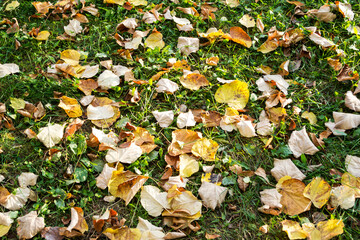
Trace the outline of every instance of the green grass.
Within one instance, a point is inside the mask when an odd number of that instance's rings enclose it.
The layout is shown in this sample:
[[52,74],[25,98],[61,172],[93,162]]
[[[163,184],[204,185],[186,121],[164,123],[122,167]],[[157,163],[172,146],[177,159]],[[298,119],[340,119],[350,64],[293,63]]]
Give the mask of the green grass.
[[[137,79],[147,80],[157,73],[159,67],[165,67],[169,58],[186,58],[192,70],[199,70],[212,84],[195,92],[182,87],[173,95],[156,94],[154,85],[139,85],[138,90],[141,94],[140,103],[120,108],[121,119],[128,118],[134,125],[146,128],[154,135],[159,146],[155,151],[159,152],[159,157],[155,159],[144,155],[127,169],[132,170],[136,167],[151,177],[146,184],[157,185],[166,165],[164,158],[171,136],[171,132],[176,129],[176,122],[164,130],[159,127],[151,112],[155,110],[177,110],[182,103],[190,109],[214,110],[224,114],[226,105],[215,102],[214,94],[220,85],[215,78],[237,79],[247,82],[251,93],[261,96],[255,82],[261,75],[255,71],[256,66],[267,65],[276,71],[282,62],[296,59],[303,43],[313,55],[312,59],[303,58],[300,69],[286,77],[304,85],[315,82],[315,86],[305,88],[300,85],[290,85],[289,96],[293,101],[292,105],[317,114],[318,124],[310,125],[308,121],[293,114],[291,108],[286,110],[295,122],[298,130],[305,126],[309,132],[318,134],[326,129],[324,123],[332,119],[332,111],[352,112],[344,106],[344,94],[349,90],[354,90],[356,82],[337,82],[336,73],[327,63],[327,58],[337,55],[334,51],[324,50],[306,38],[291,48],[287,56],[282,47],[266,55],[255,50],[267,39],[266,33],[260,33],[256,28],[248,29],[248,35],[259,40],[249,49],[229,41],[220,41],[205,47],[187,57],[182,56],[176,47],[178,36],[198,37],[197,32],[205,32],[212,26],[227,32],[231,26],[240,26],[239,20],[246,12],[255,17],[261,16],[266,32],[275,25],[280,32],[296,26],[289,21],[295,7],[283,0],[243,1],[238,8],[229,8],[218,0],[214,1],[218,9],[215,20],[205,20],[176,11],[178,17],[185,17],[195,24],[193,32],[179,32],[174,22],[168,20],[151,24],[141,23],[137,30],[157,29],[163,34],[166,47],[161,50],[153,50],[140,47],[132,53],[134,61],[128,61],[117,55],[118,46],[113,38],[117,24],[128,17],[135,17],[140,21],[142,17],[135,8],[129,11],[119,6],[105,5],[102,0],[91,0],[99,10],[99,18],[85,13],[91,23],[81,25],[89,28],[87,34],[77,34],[74,42],[57,40],[56,37],[64,32],[63,27],[68,24],[68,20],[55,21],[50,18],[38,19],[29,17],[36,12],[30,1],[20,1],[20,7],[10,12],[4,11],[7,2],[0,3],[0,18],[17,18],[21,31],[14,34],[6,34],[5,29],[0,29],[0,63],[17,63],[20,67],[21,73],[0,78],[0,102],[7,104],[7,114],[12,116],[16,131],[1,129],[0,146],[4,152],[0,156],[1,172],[6,178],[2,185],[11,191],[18,187],[17,176],[22,172],[32,172],[39,175],[38,184],[31,188],[39,195],[36,202],[29,202],[19,212],[19,217],[35,209],[44,217],[47,226],[64,226],[60,218],[70,215],[71,206],[83,207],[89,226],[93,215],[102,214],[107,207],[115,208],[123,218],[127,219],[126,225],[136,227],[138,215],[161,227],[161,217],[151,218],[140,204],[139,192],[127,207],[122,200],[107,204],[101,199],[109,193],[96,187],[95,177],[99,174],[98,162],[105,160],[105,153],[89,147],[74,154],[70,147],[71,143],[82,144],[91,131],[92,123],[86,122],[76,136],[55,146],[62,152],[60,157],[49,160],[48,150],[36,139],[29,140],[22,132],[28,127],[37,132],[49,122],[63,123],[69,120],[64,111],[58,107],[59,100],[54,99],[54,90],[79,100],[83,95],[76,87],[77,79],[54,79],[40,74],[59,59],[61,50],[74,49],[90,53],[83,64],[97,64],[104,59],[112,59],[113,63],[131,67]],[[204,208],[199,222],[201,230],[190,234],[188,239],[205,239],[205,233],[218,234],[224,239],[286,239],[286,233],[281,231],[281,220],[290,219],[287,215],[274,216],[262,214],[256,209],[261,206],[259,192],[270,187],[259,177],[252,177],[250,185],[243,193],[236,184],[227,185],[230,191],[221,207],[214,211]],[[262,166],[269,174],[273,164],[273,158],[293,158],[285,146],[292,131],[288,131],[289,119],[276,129],[272,143],[273,149],[265,149],[259,138],[243,138],[236,132],[225,132],[219,128],[206,128],[199,124],[192,128],[203,133],[205,137],[213,139],[220,144],[221,150],[217,154],[218,160],[214,172],[236,181],[236,176],[228,168],[235,163],[247,170],[255,170]],[[294,159],[294,163],[307,174],[306,185],[314,176],[321,176],[330,183],[339,183],[335,176],[329,174],[330,168],[345,172],[344,160],[347,154],[360,156],[360,131],[355,129],[347,131],[347,136],[332,136],[327,140],[325,149],[312,156],[300,159]],[[360,53],[349,48],[353,45],[360,49],[358,36],[346,32],[346,23],[340,13],[336,12],[337,17],[332,23],[324,23],[308,17],[298,18],[298,26],[317,26],[323,36],[332,40],[347,54],[341,61],[359,72]],[[320,211],[344,220],[346,227],[339,239],[359,239],[360,229],[356,218],[360,211],[358,200],[354,208],[347,210],[338,209],[331,213],[324,208]],[[10,106],[10,97],[23,99],[34,104],[40,101],[46,106],[47,114],[40,122],[17,115]],[[107,96],[116,101],[122,101],[132,86],[123,83],[106,94],[96,92],[96,96]],[[80,184],[67,184],[74,178],[65,174],[68,166],[84,169],[88,174],[87,180]],[[38,26],[51,32],[49,40],[41,43],[25,33]],[[265,106],[264,100],[250,101],[247,105],[248,115],[257,119]],[[198,196],[197,191],[201,183],[201,171],[189,178],[188,189]],[[144,12],[150,10],[154,4],[162,3],[174,9],[178,6],[170,1],[149,0],[149,5],[142,8]],[[349,1],[356,15],[354,21],[359,26],[360,4],[356,1]],[[219,56],[219,66],[211,67],[205,64],[205,58]],[[182,73],[173,71],[163,76],[178,83]],[[323,3],[308,0],[303,2],[310,8],[319,8]],[[265,224],[270,225],[270,232],[264,236],[258,229]],[[317,209],[313,208],[293,220],[311,216]],[[16,222],[6,239],[16,239]],[[87,153],[97,154],[97,162],[91,162]],[[311,173],[307,165],[323,164]],[[179,6],[186,7],[192,6],[190,1],[183,1]],[[22,45],[17,51],[14,44],[16,38]],[[118,133],[122,129],[115,123],[113,130]],[[95,57],[99,53],[105,53],[109,58]],[[66,193],[71,193],[75,198],[66,199]],[[90,230],[86,238],[93,236],[95,230]],[[144,66],[137,62],[136,58],[143,59]],[[34,79],[29,74],[38,74]],[[231,210],[230,206],[236,206],[236,210]],[[269,177],[274,185],[276,180]]]

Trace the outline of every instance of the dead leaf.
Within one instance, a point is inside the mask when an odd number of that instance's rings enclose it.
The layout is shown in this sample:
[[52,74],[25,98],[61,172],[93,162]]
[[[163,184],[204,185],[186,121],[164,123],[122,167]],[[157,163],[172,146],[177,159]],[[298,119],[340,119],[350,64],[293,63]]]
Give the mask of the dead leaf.
[[158,47],[160,49],[161,49],[165,46],[165,42],[163,40],[163,35],[159,32],[154,29],[152,33],[149,35],[145,41],[145,47],[150,47],[148,48],[154,49]]
[[313,144],[306,131],[306,130],[305,126],[302,130],[298,131],[293,131],[288,142],[289,147],[295,157],[297,158],[304,154],[314,155],[315,153],[319,151],[319,149]]
[[320,36],[320,35],[313,32],[309,35],[309,39],[313,41],[315,43],[325,48],[331,47],[335,45],[336,44],[331,41],[325,38]]
[[138,191],[141,187],[147,180],[150,177],[139,175],[138,175],[130,171],[126,171],[118,170],[119,171],[114,171],[108,185],[109,190],[110,194],[116,197],[118,197],[124,200],[126,205],[128,205],[128,204]]
[[353,73],[349,65],[345,64],[337,76],[337,80],[340,81],[354,80],[358,80],[359,78],[359,74],[357,73]]
[[200,196],[203,201],[203,203],[205,206],[215,210],[216,207],[220,207],[222,203],[225,199],[228,189],[225,187],[218,186],[217,184],[206,182],[202,182],[202,184],[198,191]]
[[309,120],[309,121],[311,125],[315,125],[317,122],[317,118],[315,114],[311,112],[306,111],[302,113],[301,117],[306,119]]
[[351,91],[347,91],[345,95],[345,106],[352,110],[357,111],[355,112],[360,112],[360,101]]
[[199,90],[201,87],[210,85],[209,84],[209,82],[204,75],[197,73],[190,73],[185,75],[180,78],[180,83],[186,88],[192,90]]
[[306,177],[295,165],[291,160],[292,159],[286,159],[282,160],[278,159],[274,159],[274,167],[271,171],[272,176],[278,181],[283,177],[285,176],[289,176],[295,179],[302,180]]
[[164,239],[165,235],[162,228],[161,227],[157,227],[152,224],[148,221],[139,217],[138,216],[139,221],[137,227],[141,232],[141,240],[154,239]]
[[237,80],[227,84],[222,85],[216,92],[215,95],[215,100],[220,103],[228,103],[228,105],[232,108],[238,109],[239,110],[245,108],[246,105],[249,99],[249,91],[247,83]]
[[195,121],[198,123],[203,123],[205,127],[212,127],[219,126],[222,115],[220,113],[213,111],[207,111],[200,109],[191,110],[192,114],[193,113]]
[[195,156],[200,157],[204,160],[207,161],[215,161],[215,156],[217,151],[219,147],[218,143],[210,139],[204,138],[202,138],[198,140],[193,144],[191,151]]
[[298,222],[290,220],[285,220],[281,222],[282,226],[282,230],[286,232],[290,240],[291,239],[303,239],[307,238],[308,235],[306,231],[304,231]]
[[199,163],[197,160],[197,158],[191,155],[185,154],[181,154],[179,157],[180,161],[179,162],[179,175],[182,177],[189,177],[195,173],[199,171]]
[[345,161],[346,170],[351,174],[356,177],[360,177],[360,158],[356,156],[348,155],[347,154]]
[[184,37],[179,37],[178,40],[177,48],[180,49],[181,53],[186,54],[184,55],[189,55],[190,53],[197,52],[199,49],[199,40],[198,38]]
[[64,125],[62,125],[56,124],[52,125],[49,123],[47,127],[40,128],[38,134],[37,133],[37,137],[47,148],[51,148],[60,142],[63,137],[64,131]]
[[2,78],[8,75],[20,72],[19,67],[17,64],[11,63],[7,63],[9,64],[0,64],[0,78]]
[[170,206],[167,200],[167,193],[165,192],[161,192],[159,188],[152,186],[149,185],[142,187],[141,196],[141,204],[145,209],[148,213],[151,216],[155,217],[160,216],[164,209],[170,209]]
[[280,203],[281,197],[282,196],[278,191],[278,190],[274,188],[272,189],[266,189],[260,192],[260,197],[261,201],[265,206],[269,208],[280,209],[282,208],[282,204]]
[[174,82],[169,80],[169,79],[162,78],[156,83],[156,87],[157,86],[155,90],[160,93],[163,92],[170,94],[171,94],[178,90],[179,89],[178,84]]
[[[112,228],[108,228],[102,233],[106,236],[111,240],[140,240],[141,238],[141,232],[139,229],[135,228],[129,228],[126,226],[123,227],[114,229]],[[108,1],[110,0],[106,0]]]
[[20,239],[28,239],[32,238],[40,232],[45,226],[44,218],[42,217],[38,217],[36,210],[31,212],[17,219],[19,225],[16,230],[17,230],[17,234]]
[[354,17],[355,16],[353,11],[352,10],[351,4],[347,3],[343,3],[338,1],[335,1],[337,7],[340,13],[346,18],[351,21],[353,21]]
[[248,34],[240,27],[231,27],[229,32],[230,36],[226,35],[224,35],[224,38],[226,38],[242,45],[248,48],[250,48],[252,45],[252,41]]
[[292,178],[282,182],[281,186],[279,189],[279,193],[282,195],[280,203],[282,204],[283,208],[282,207],[283,212],[292,216],[297,215],[306,211],[310,210],[311,205],[311,201],[307,198],[303,196],[303,193],[305,188],[305,184],[299,180],[297,179]]
[[46,240],[62,240],[64,237],[60,235],[60,227],[46,227],[42,230],[41,234],[41,238],[42,237]]
[[105,90],[107,90],[111,88],[120,84],[120,80],[119,76],[118,76],[111,71],[109,70],[105,70],[98,78],[98,86]]
[[304,192],[304,196],[310,199],[314,205],[315,207],[320,208],[325,205],[328,201],[330,197],[331,187],[325,180],[319,177],[316,177],[305,187]]
[[334,187],[332,188],[331,193],[330,202],[331,206],[335,207],[339,207],[339,206],[343,209],[348,209],[352,208],[355,204],[355,194],[356,192],[354,188],[344,185],[340,185],[342,186]]
[[18,178],[19,184],[19,185],[21,188],[25,188],[29,186],[34,186],[36,183],[38,177],[39,176],[35,174],[30,172],[22,172]]
[[344,224],[342,220],[335,219],[331,219],[331,220],[319,222],[317,225],[317,229],[320,231],[321,235],[321,240],[328,240],[334,237],[343,233]]
[[193,115],[191,111],[190,111],[186,113],[180,113],[178,117],[177,118],[177,127],[180,128],[195,126],[196,124],[196,122]]
[[228,7],[234,8],[240,5],[239,0],[225,0],[226,5],[230,6]]
[[106,156],[106,161],[110,163],[114,163],[119,162],[123,163],[130,164],[134,162],[141,156],[143,152],[141,148],[137,145],[135,143],[131,143],[128,147],[124,148],[116,148],[108,150],[108,152]]
[[254,18],[249,15],[250,14],[247,14],[243,15],[241,19],[239,21],[241,24],[248,28],[256,27],[255,26],[255,22]]
[[360,124],[360,115],[347,113],[337,112],[333,112],[333,116],[335,123],[335,128],[337,129],[341,129],[346,130],[358,127]]
[[219,61],[219,59],[216,55],[215,57],[211,57],[206,59],[206,64],[210,65],[211,66],[217,66]]
[[50,32],[46,31],[43,31],[39,32],[35,39],[39,41],[44,41],[48,40],[49,36],[50,36]]
[[59,107],[65,110],[65,111],[69,117],[74,118],[82,116],[82,110],[80,105],[76,99],[67,97],[68,96],[62,96],[60,100]]
[[79,64],[80,56],[81,56],[79,52],[75,50],[69,49],[61,52],[61,56],[60,59],[61,59],[66,63],[72,66],[77,66]]
[[201,133],[196,132],[191,130],[180,129],[172,132],[172,142],[170,146],[168,148],[169,155],[174,156],[175,156],[186,153],[190,153],[192,148],[196,141],[197,140],[201,138]]

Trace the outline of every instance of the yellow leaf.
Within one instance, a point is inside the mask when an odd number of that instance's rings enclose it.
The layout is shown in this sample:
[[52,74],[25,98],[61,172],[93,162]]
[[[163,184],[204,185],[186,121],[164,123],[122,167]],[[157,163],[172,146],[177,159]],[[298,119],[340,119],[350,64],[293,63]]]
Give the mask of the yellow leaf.
[[17,8],[20,4],[18,1],[12,1],[11,3],[7,4],[7,7],[6,5],[5,11],[11,11]]
[[82,110],[80,105],[76,99],[67,97],[68,96],[62,96],[60,100],[60,102],[58,106],[65,110],[68,116],[74,118],[82,116]]
[[271,108],[267,110],[268,116],[270,121],[276,124],[277,124],[284,120],[285,117],[287,116],[286,109],[281,107],[276,107],[278,108]]
[[283,212],[292,216],[293,215],[297,215],[306,211],[310,210],[311,205],[311,201],[308,198],[304,197],[303,193],[305,188],[305,184],[299,180],[295,179],[291,178],[293,179],[286,180],[282,183],[279,192],[282,195],[280,203],[282,204],[283,208]]
[[197,73],[191,73],[184,76],[183,75],[180,79],[181,84],[186,88],[192,90],[198,90],[203,86],[208,86],[209,84],[209,82],[204,75]]
[[199,171],[199,163],[195,157],[187,154],[183,154],[178,158],[180,159],[179,166],[179,172],[181,177],[189,177],[195,173]]
[[40,31],[35,39],[40,41],[44,41],[48,40],[49,36],[50,36],[50,32],[46,31],[41,31],[41,33]]
[[344,224],[342,220],[335,219],[331,219],[331,220],[319,222],[317,225],[317,229],[320,231],[321,235],[321,240],[327,240],[332,238],[343,233]]
[[165,42],[163,40],[163,36],[160,32],[156,31],[153,31],[147,38],[145,41],[145,46],[151,48],[151,49],[155,49],[157,46],[160,50],[161,49],[165,46]]
[[126,1],[127,0],[104,0],[104,3],[113,4],[124,5]]
[[130,171],[124,171],[120,170],[118,171],[114,171],[110,180],[108,184],[110,194],[116,197],[118,197],[124,200],[126,205],[128,204],[138,191],[141,187],[147,180],[150,177],[139,175],[138,175]]
[[343,174],[341,180],[341,184],[343,185],[351,188],[354,189],[356,198],[360,197],[360,178],[358,177],[356,177],[347,172]]
[[168,147],[168,151],[170,156],[177,156],[181,154],[187,153],[191,153],[191,150],[193,146],[196,141],[197,140],[201,138],[201,134],[197,132],[190,130],[183,129],[179,129],[172,132],[172,142],[170,146]]
[[250,48],[252,45],[252,41],[248,34],[240,27],[231,27],[230,30],[230,36],[228,35],[224,35],[224,38],[231,40],[244,46],[248,48]]
[[241,109],[245,108],[246,105],[249,99],[249,91],[247,83],[237,80],[233,81],[233,82],[225,84],[218,89],[215,94],[215,98],[217,102],[222,103],[228,103],[229,106],[238,110]]
[[286,232],[290,240],[291,239],[305,239],[307,236],[307,234],[302,228],[298,222],[290,220],[285,220],[281,222],[283,227],[282,226],[282,230]]
[[141,5],[145,6],[149,3],[147,1],[143,0],[129,0],[129,4],[130,3],[134,6],[140,6]]
[[107,236],[110,240],[140,240],[142,234],[140,230],[136,228],[129,228],[126,226],[123,227],[114,229],[112,228],[107,228],[107,229],[103,231],[103,234]]
[[0,237],[1,237],[7,234],[10,229],[12,225],[10,224],[9,226],[1,225],[0,226]]
[[275,50],[276,50],[279,45],[278,41],[275,39],[271,39],[273,40],[267,40],[256,50],[263,53],[265,54]]
[[305,187],[303,195],[311,200],[315,207],[320,208],[326,204],[330,197],[331,187],[326,181],[319,177],[316,177]]
[[203,138],[196,141],[191,150],[191,151],[195,156],[200,157],[206,161],[215,161],[215,155],[219,147],[218,143],[210,139],[204,138]]
[[311,125],[315,125],[317,122],[317,118],[315,114],[311,112],[305,111],[301,116],[301,117],[306,119],[309,120],[309,121]]
[[79,52],[75,50],[69,49],[61,52],[61,57],[59,58],[65,61],[65,63],[66,63],[72,66],[75,66],[79,64],[80,56],[81,56]]

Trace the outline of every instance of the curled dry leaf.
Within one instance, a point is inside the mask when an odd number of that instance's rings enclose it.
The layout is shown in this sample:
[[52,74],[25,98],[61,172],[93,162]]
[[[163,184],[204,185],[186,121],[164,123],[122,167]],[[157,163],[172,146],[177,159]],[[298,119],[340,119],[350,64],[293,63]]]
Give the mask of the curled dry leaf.
[[225,200],[226,194],[228,190],[226,187],[222,187],[216,184],[207,182],[202,182],[202,184],[198,191],[201,198],[205,206],[214,210],[218,206],[219,208],[224,200]]
[[336,18],[336,14],[331,13],[330,11],[331,9],[329,5],[327,4],[326,4],[317,9],[308,10],[307,15],[312,15],[319,19],[321,21],[323,21],[327,23],[331,22]]
[[42,217],[38,217],[36,210],[31,212],[17,219],[19,225],[16,230],[17,230],[17,234],[20,240],[21,239],[28,239],[32,238],[44,228],[45,226],[44,218]]
[[162,93],[160,92],[171,93],[171,94],[173,93],[179,89],[178,84],[168,79],[162,78],[156,84],[156,91]]
[[278,88],[286,95],[288,94],[287,89],[289,87],[289,83],[285,81],[283,77],[280,75],[267,75],[263,76],[265,82],[271,84],[275,83]]
[[197,160],[197,158],[191,155],[185,154],[181,154],[179,157],[180,161],[179,162],[179,175],[182,177],[189,177],[195,173],[199,171],[199,163]]
[[248,28],[256,27],[255,26],[255,22],[254,18],[249,15],[250,14],[245,14],[239,21],[241,24]]
[[345,106],[352,110],[357,111],[355,112],[360,112],[360,101],[351,91],[347,91],[345,95]]
[[339,1],[337,1],[335,2],[337,7],[339,11],[344,17],[350,19],[348,20],[353,21],[355,15],[350,4],[348,3],[343,3]]
[[335,123],[335,128],[337,129],[341,129],[346,130],[358,127],[360,124],[360,115],[347,113],[337,112],[333,112],[333,116]]
[[192,150],[192,148],[196,141],[197,140],[201,138],[201,133],[196,132],[191,130],[180,129],[172,132],[172,142],[168,148],[169,155],[171,156],[175,156],[186,153],[190,153]]
[[216,55],[215,57],[211,57],[206,59],[206,64],[210,65],[211,66],[217,66],[219,61],[219,59]]
[[252,122],[248,120],[244,121],[245,120],[242,120],[236,124],[236,126],[242,136],[247,137],[252,137],[257,136],[255,130],[255,124],[252,124]]
[[174,114],[173,111],[169,110],[171,111],[158,112],[160,111],[153,111],[152,113],[159,124],[161,128],[166,128],[171,125],[172,122],[174,118]]
[[66,113],[69,117],[74,118],[82,116],[82,110],[80,105],[76,99],[67,97],[68,96],[62,96],[60,100],[59,107],[65,110]]
[[309,39],[313,41],[315,43],[325,48],[331,47],[335,45],[336,44],[331,41],[313,32],[309,35]]
[[240,27],[231,27],[229,32],[230,36],[228,35],[224,35],[224,38],[226,38],[242,45],[248,48],[250,48],[252,45],[252,41],[248,34]]
[[89,66],[91,65],[86,65],[84,70],[81,75],[81,78],[89,78],[93,77],[98,73],[99,69],[99,65]]
[[260,192],[261,200],[262,203],[269,208],[281,209],[282,208],[282,204],[280,203],[281,197],[282,196],[278,191],[278,190],[274,188],[272,189],[266,189]]
[[317,225],[317,229],[320,231],[321,235],[321,240],[328,240],[334,237],[343,233],[344,224],[342,220],[335,219],[331,219],[331,220],[319,222]]
[[116,197],[118,197],[124,200],[126,205],[128,205],[128,204],[138,191],[141,187],[147,180],[150,177],[139,175],[138,175],[130,171],[125,171],[119,170],[113,172],[110,180],[108,186],[110,194]]
[[111,167],[107,164],[105,164],[101,173],[96,179],[96,186],[102,189],[106,189],[111,178],[112,174],[115,170],[118,170],[115,168]]
[[184,37],[179,37],[178,41],[177,48],[180,49],[181,53],[186,54],[184,55],[189,55],[190,53],[197,52],[199,49],[199,40],[198,38]]
[[85,80],[80,80],[78,88],[80,90],[86,95],[91,95],[92,91],[98,88],[98,82],[92,79],[89,79]]
[[328,201],[330,197],[331,187],[325,180],[319,177],[316,177],[306,186],[304,190],[303,195],[311,200],[315,207],[320,208],[325,205]]
[[30,189],[25,187],[25,188],[20,187],[15,190],[15,194],[11,194],[4,188],[1,189],[0,198],[0,203],[6,208],[10,210],[18,210],[22,208],[26,203],[30,195],[31,191]]
[[219,147],[218,143],[210,139],[204,138],[202,138],[198,140],[193,144],[191,151],[195,156],[200,157],[204,160],[207,161],[215,161],[215,156],[217,151]]
[[148,213],[151,216],[155,217],[160,216],[164,209],[170,209],[170,206],[167,200],[167,193],[165,192],[161,192],[159,188],[152,186],[149,185],[142,187],[141,196],[141,204],[145,209]]
[[249,91],[247,83],[237,80],[234,81],[223,85],[216,91],[215,96],[216,101],[220,103],[228,103],[228,104],[231,108],[240,109],[244,109],[249,99]]
[[287,176],[289,176],[296,179],[301,180],[302,180],[306,177],[295,165],[292,161],[291,159],[286,159],[282,160],[278,159],[274,159],[274,168],[270,170],[272,175],[278,182],[282,177]]
[[78,231],[81,233],[80,235],[84,234],[84,232],[88,231],[88,225],[84,217],[84,213],[81,207],[74,207],[72,208],[71,209],[71,221],[68,227],[65,227],[60,230],[62,236],[63,235],[69,237],[70,237],[74,234],[78,235],[79,234],[75,232]]
[[75,19],[72,19],[67,26],[64,26],[64,30],[67,35],[68,33],[68,35],[73,37],[77,35],[75,34],[82,33],[80,32],[84,29],[81,26],[79,21]]
[[60,142],[63,137],[64,131],[64,125],[54,124],[55,125],[50,125],[50,122],[47,127],[40,128],[37,137],[47,148],[51,148]]
[[293,131],[290,137],[288,144],[290,149],[296,158],[300,157],[302,154],[306,154],[313,155],[320,150],[313,144],[306,131],[306,130],[305,126],[302,130],[298,131]]
[[230,6],[228,7],[234,8],[240,5],[239,0],[225,0],[226,5]]
[[207,127],[212,127],[219,126],[222,115],[220,113],[213,111],[206,111],[201,109],[197,109],[195,110],[191,110],[192,114],[193,113],[195,121],[198,123],[202,123]]
[[77,51],[75,50],[69,49],[61,52],[61,54],[60,59],[62,60],[69,65],[73,66],[77,66],[79,63],[80,58],[81,54]]
[[311,125],[315,125],[317,122],[317,118],[315,114],[311,112],[306,111],[302,113],[301,117],[306,119],[309,120],[309,121]]
[[349,65],[345,64],[337,76],[337,80],[340,81],[354,80],[358,80],[359,78],[359,73],[354,73],[351,69]]
[[180,113],[177,119],[177,124],[178,128],[181,128],[195,126],[196,124],[196,120],[195,122],[194,116],[190,110],[189,112],[185,113]]
[[360,157],[349,155],[347,155],[345,161],[346,170],[351,174],[356,177],[360,177]]
[[284,213],[291,215],[297,215],[306,211],[310,210],[311,205],[311,201],[308,198],[304,197],[303,193],[305,188],[305,184],[299,180],[297,179],[292,178],[282,182],[281,187],[278,188],[279,193],[282,195],[280,203],[281,203],[283,207],[282,209]]
[[209,82],[204,75],[197,73],[190,73],[185,75],[180,78],[180,83],[186,88],[192,90],[199,90],[201,87],[210,85],[209,84]]
[[290,220],[285,220],[281,222],[282,226],[282,230],[286,232],[289,238],[289,239],[293,240],[294,239],[303,239],[307,238],[308,235],[306,231],[303,230],[303,229],[298,222]]
[[141,156],[143,152],[141,148],[137,145],[135,143],[131,143],[129,147],[123,148],[117,148],[108,150],[108,152],[106,156],[106,161],[110,163],[120,162],[123,163],[130,164],[134,162]]

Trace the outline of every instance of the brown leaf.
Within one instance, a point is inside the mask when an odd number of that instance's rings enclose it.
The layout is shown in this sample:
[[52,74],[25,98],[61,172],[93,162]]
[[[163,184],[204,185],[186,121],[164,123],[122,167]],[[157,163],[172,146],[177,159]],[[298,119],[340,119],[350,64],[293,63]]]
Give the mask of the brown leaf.
[[80,82],[78,88],[80,90],[86,95],[91,95],[92,91],[98,88],[98,82],[92,79],[88,79],[86,80],[80,80]]
[[208,86],[209,84],[209,82],[204,75],[197,73],[191,73],[184,76],[183,75],[180,79],[181,84],[186,88],[190,89],[191,90],[198,90],[201,88],[199,87]]
[[191,153],[191,150],[196,141],[197,140],[201,138],[201,134],[197,132],[190,130],[183,129],[179,129],[172,132],[172,142],[168,148],[169,155],[173,156],[177,156],[181,154],[187,153]]
[[194,116],[195,121],[198,123],[203,123],[205,127],[212,127],[219,126],[220,124],[221,119],[222,115],[219,113],[215,111],[207,111],[200,109],[194,109],[196,110],[191,110],[191,111]]
[[250,48],[252,45],[252,41],[248,34],[240,27],[231,27],[230,30],[230,39],[228,36],[224,35],[224,37],[235,42],[240,44],[248,48]]
[[354,80],[359,80],[359,74],[357,73],[353,73],[349,65],[345,64],[337,76],[337,80],[339,81]]
[[72,136],[76,131],[80,129],[85,121],[78,118],[75,119],[69,124],[65,130],[64,136],[65,140],[68,136]]
[[297,215],[306,211],[310,210],[311,205],[311,201],[307,198],[303,196],[303,193],[305,188],[305,184],[299,180],[297,179],[292,178],[282,182],[281,186],[279,189],[279,193],[282,195],[280,203],[282,204],[283,208],[283,212],[292,216]]

